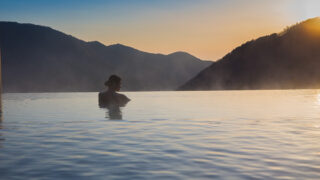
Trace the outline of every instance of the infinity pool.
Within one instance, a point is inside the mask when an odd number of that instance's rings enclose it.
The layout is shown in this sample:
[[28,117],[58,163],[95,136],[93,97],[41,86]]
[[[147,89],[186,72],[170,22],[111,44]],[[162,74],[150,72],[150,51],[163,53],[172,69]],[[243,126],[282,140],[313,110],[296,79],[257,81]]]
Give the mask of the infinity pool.
[[190,92],[129,92],[125,93],[132,101],[118,112],[117,118],[110,118],[110,110],[98,108],[97,93],[41,93],[3,94],[3,113],[0,125],[0,179],[162,179],[320,179],[320,90],[299,90],[277,91],[224,91]]

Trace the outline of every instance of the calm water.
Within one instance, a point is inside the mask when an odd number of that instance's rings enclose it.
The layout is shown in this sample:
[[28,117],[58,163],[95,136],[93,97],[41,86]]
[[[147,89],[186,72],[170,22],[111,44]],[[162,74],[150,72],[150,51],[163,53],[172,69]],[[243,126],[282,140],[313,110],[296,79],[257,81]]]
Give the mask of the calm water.
[[3,119],[0,125],[0,179],[60,179],[64,178],[85,179],[267,179],[320,179],[320,90],[294,90],[290,91],[233,91],[199,92],[131,92],[125,94],[133,100],[122,110],[122,120],[110,120],[108,110],[98,108],[97,99],[97,93],[54,93],[24,94],[4,94],[3,105]]

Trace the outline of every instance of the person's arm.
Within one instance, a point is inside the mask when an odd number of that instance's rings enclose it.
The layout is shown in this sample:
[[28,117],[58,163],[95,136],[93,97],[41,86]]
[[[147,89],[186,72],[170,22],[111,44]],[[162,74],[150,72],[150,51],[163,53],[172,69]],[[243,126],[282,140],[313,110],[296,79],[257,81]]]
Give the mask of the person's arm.
[[120,102],[120,106],[124,106],[131,100],[129,98],[122,94],[120,94],[119,98]]
[[123,95],[126,102],[126,103],[130,101],[132,100],[127,97],[128,96]]

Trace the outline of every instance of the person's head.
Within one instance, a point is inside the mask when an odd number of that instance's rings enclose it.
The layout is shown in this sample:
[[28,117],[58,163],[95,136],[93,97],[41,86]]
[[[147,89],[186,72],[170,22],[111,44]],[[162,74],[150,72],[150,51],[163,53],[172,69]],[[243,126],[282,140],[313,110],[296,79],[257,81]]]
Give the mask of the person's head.
[[105,82],[105,85],[111,90],[115,91],[119,91],[121,87],[121,78],[119,76],[115,75],[111,75],[108,80],[108,81]]

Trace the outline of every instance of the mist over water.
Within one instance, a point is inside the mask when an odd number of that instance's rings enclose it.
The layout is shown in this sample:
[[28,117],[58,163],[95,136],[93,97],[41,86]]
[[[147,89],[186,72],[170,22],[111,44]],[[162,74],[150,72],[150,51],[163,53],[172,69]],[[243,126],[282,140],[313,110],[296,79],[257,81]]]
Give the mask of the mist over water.
[[86,179],[90,178],[101,179],[320,179],[320,173],[320,115],[320,90],[293,90],[283,91],[268,90],[264,91],[220,91],[186,92],[124,92],[132,101],[125,107],[121,109],[122,120],[109,120],[108,111],[98,107],[98,93],[47,93],[3,94],[3,121],[0,125],[0,173],[2,179],[29,179],[37,177],[42,177],[46,179],[58,179],[67,178]]

